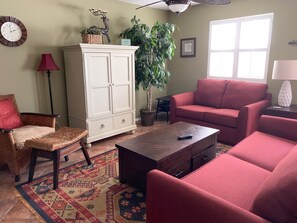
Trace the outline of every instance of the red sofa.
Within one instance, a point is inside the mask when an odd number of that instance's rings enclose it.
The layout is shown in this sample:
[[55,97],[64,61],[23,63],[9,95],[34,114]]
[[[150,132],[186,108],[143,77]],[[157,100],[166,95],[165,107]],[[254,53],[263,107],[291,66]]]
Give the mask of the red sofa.
[[183,178],[179,179],[157,170],[153,170],[147,174],[147,223],[216,223],[220,222],[229,223],[262,223],[266,222],[283,223],[297,223],[297,130],[297,120],[268,116],[261,116],[258,130],[232,148],[228,153],[221,155]]
[[258,120],[264,109],[271,104],[271,94],[267,92],[268,86],[265,84],[254,83],[242,81],[226,80],[203,79],[197,81],[197,90],[194,92],[188,92],[172,96],[170,103],[170,124],[180,121],[188,122],[196,124],[219,129],[220,133],[218,137],[219,141],[233,145],[240,141],[252,133],[256,128]]

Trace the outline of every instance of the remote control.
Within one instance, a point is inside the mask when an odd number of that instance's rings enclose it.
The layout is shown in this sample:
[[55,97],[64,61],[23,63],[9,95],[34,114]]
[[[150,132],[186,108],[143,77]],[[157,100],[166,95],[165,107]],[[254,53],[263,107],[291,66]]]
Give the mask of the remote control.
[[189,135],[184,135],[178,136],[178,140],[191,139],[193,136],[193,134],[187,134]]

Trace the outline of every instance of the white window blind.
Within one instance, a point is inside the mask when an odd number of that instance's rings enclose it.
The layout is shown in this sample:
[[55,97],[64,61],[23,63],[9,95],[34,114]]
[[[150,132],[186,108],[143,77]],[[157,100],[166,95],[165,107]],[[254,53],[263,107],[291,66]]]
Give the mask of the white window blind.
[[267,14],[216,21],[210,22],[209,46],[208,59],[208,77],[215,78],[236,79],[253,81],[258,82],[266,82],[267,72],[267,68],[269,57],[271,38],[273,17],[273,13]]

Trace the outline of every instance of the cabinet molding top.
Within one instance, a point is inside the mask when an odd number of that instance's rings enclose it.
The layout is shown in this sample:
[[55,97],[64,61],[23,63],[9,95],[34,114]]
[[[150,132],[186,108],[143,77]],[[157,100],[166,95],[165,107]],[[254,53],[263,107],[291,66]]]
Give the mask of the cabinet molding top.
[[96,50],[102,49],[102,50],[106,49],[125,50],[133,50],[135,51],[140,47],[136,46],[129,46],[119,45],[101,44],[87,44],[79,43],[81,44],[70,45],[62,47],[63,50],[72,49],[87,49],[85,50],[92,49],[98,49]]

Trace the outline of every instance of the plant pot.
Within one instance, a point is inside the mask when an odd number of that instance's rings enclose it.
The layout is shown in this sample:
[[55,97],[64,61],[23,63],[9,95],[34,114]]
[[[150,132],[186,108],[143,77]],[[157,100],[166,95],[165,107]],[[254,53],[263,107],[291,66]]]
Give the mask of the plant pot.
[[83,43],[98,44],[102,44],[103,40],[102,42],[102,35],[88,34],[83,34],[82,37],[82,41]]
[[144,126],[152,126],[154,124],[155,118],[155,113],[156,115],[155,111],[149,111],[145,109],[141,109],[140,111],[141,119],[141,124]]

